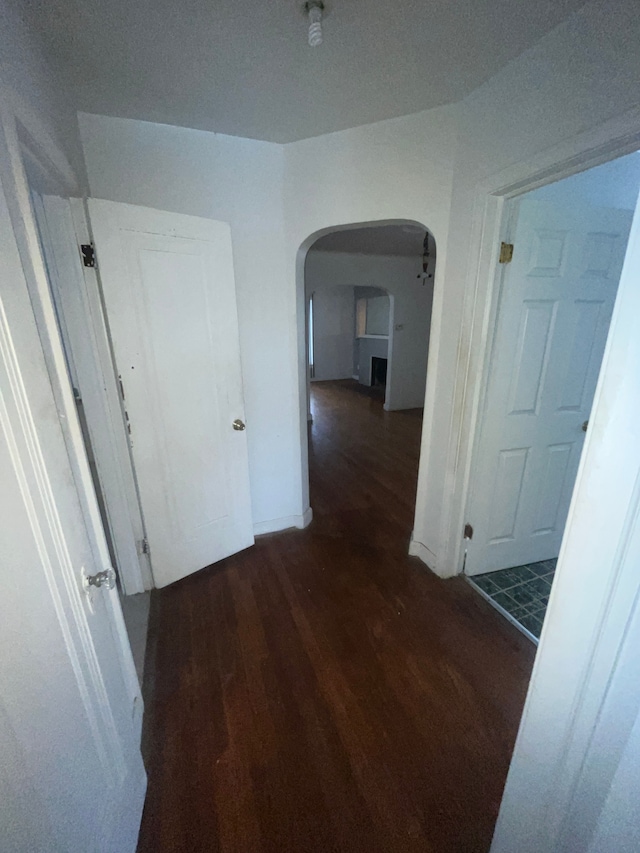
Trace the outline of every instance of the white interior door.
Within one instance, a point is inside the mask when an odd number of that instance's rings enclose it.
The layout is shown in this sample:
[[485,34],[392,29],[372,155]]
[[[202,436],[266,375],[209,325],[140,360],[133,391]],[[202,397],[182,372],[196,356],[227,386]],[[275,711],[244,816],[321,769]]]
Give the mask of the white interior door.
[[162,587],[253,544],[253,539],[241,369],[230,230],[226,223],[90,198],[88,205],[108,323],[129,421],[131,446],[156,586]]
[[585,435],[582,427],[588,421],[625,252],[632,214],[627,211],[590,207],[564,208],[551,203],[525,199],[519,205],[512,263],[504,269],[485,403],[475,455],[475,467],[467,519],[474,531],[468,546],[465,571],[471,575],[558,557],[560,545]]
[[[116,591],[92,586],[89,595],[83,587],[87,576],[108,569],[108,555],[98,515],[59,338],[32,224],[25,217],[24,257],[19,256],[4,197],[0,191],[0,566],[0,803],[1,849],[9,851],[93,851],[134,853],[147,782],[139,749],[142,703]],[[24,262],[31,288],[31,299],[23,269]]]
[[122,412],[120,392],[117,385],[95,272],[82,267],[78,243],[89,243],[88,232],[77,236],[72,206],[80,204],[80,226],[85,228],[84,207],[80,201],[50,196],[40,196],[32,191],[32,201],[64,347],[71,381],[78,394],[76,401],[86,421],[89,445],[86,450],[94,455],[89,461],[95,474],[104,503],[106,521],[122,588],[126,594],[140,593],[152,586],[150,567],[143,546],[145,535]]

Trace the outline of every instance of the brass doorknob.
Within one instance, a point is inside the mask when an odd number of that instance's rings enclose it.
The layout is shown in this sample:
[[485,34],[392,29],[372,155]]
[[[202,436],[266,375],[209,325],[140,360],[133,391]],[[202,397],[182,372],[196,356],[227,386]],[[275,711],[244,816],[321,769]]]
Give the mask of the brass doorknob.
[[245,430],[245,426],[244,422],[240,419],[235,419],[232,424],[234,430],[241,431]]

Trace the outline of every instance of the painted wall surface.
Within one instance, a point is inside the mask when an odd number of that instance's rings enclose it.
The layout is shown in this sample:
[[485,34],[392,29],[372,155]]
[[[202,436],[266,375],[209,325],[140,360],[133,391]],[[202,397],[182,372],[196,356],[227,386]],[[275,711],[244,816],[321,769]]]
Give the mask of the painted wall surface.
[[636,718],[628,740],[625,745],[608,794],[601,813],[598,817],[597,826],[587,853],[601,853],[601,851],[617,851],[617,853],[634,853],[640,849],[640,824],[637,813],[637,795],[640,788],[640,713]]
[[598,0],[591,2],[467,98],[460,106],[458,139],[445,258],[439,252],[434,299],[434,320],[429,357],[431,369],[427,390],[414,534],[414,540],[423,545],[430,566],[446,577],[461,570],[446,547],[457,533],[464,506],[453,503],[451,497],[467,459],[460,455],[460,439],[464,435],[463,412],[468,393],[457,376],[458,357],[470,356],[465,375],[476,378],[481,372],[476,341],[460,329],[466,329],[478,260],[473,238],[486,197],[479,187],[482,182],[520,163],[524,171],[531,160],[561,142],[569,147],[575,137],[636,106],[640,99],[640,63],[637,46],[640,36],[640,17],[635,0]]
[[314,362],[314,380],[318,381],[350,378],[353,373],[353,363],[355,310],[353,287],[342,287],[329,281],[316,284],[313,290]]
[[376,335],[388,335],[390,330],[390,300],[386,294],[381,296],[375,296],[366,298],[366,314],[365,333]]
[[[299,318],[291,356],[297,363],[299,401],[304,401],[306,392],[304,337],[304,254],[316,238],[340,225],[397,220],[407,220],[420,223],[430,230],[436,240],[439,260],[445,257],[455,148],[456,119],[457,107],[444,107],[409,116],[360,127],[286,145],[285,150],[286,290],[292,302],[290,311]],[[305,473],[308,465],[306,416],[302,405],[298,413],[296,443],[299,449],[299,464]],[[308,503],[308,482],[302,478],[303,504]]]
[[[402,219],[423,223],[436,237],[438,255],[429,359],[432,372],[428,388],[414,538],[426,547],[432,568],[449,575],[459,570],[442,554],[455,508],[447,501],[464,460],[458,457],[465,391],[456,376],[459,355],[470,354],[469,375],[476,376],[480,369],[471,339],[460,339],[473,287],[470,244],[477,218],[477,187],[483,180],[617,116],[639,103],[640,69],[636,47],[640,34],[636,0],[595,0],[459,104],[280,146],[139,122],[89,116],[80,119],[93,195],[231,221],[236,267],[247,413],[255,425],[249,440],[255,520],[302,512],[309,505],[306,478],[306,413],[299,403],[306,398],[303,257],[314,238],[338,225]],[[270,351],[270,374],[279,374],[278,388],[264,381],[263,352]]]
[[303,514],[309,505],[306,477],[306,412],[299,413],[299,401],[306,398],[306,351],[299,347],[297,322],[304,338],[304,284],[296,263],[298,248],[313,232],[339,224],[402,218],[422,222],[435,233],[439,253],[443,253],[450,194],[454,132],[453,110],[446,108],[285,146],[138,121],[80,114],[79,122],[92,196],[229,221],[233,244],[246,409],[254,524]]
[[0,16],[2,23],[0,30],[1,79],[3,96],[10,105],[11,111],[23,124],[29,133],[39,137],[47,135],[57,150],[66,158],[72,169],[72,175],[79,189],[84,190],[86,186],[86,175],[76,113],[66,92],[55,71],[43,56],[24,22],[18,3],[4,0],[0,3]]
[[284,156],[282,146],[205,132],[143,122],[80,114],[79,118],[92,196],[221,220],[231,225],[237,295],[254,525],[302,514],[298,441],[294,432],[298,403],[291,355],[292,309],[285,287],[284,226],[282,197]]
[[353,301],[353,287],[371,287],[383,289],[392,296],[392,335],[387,380],[386,409],[393,410],[421,407],[424,401],[432,296],[431,281],[424,284],[418,277],[421,267],[421,259],[395,256],[369,255],[319,251],[310,251],[307,256],[306,269],[306,286],[310,291],[322,287],[322,282],[331,282],[332,287],[341,286],[350,292]]

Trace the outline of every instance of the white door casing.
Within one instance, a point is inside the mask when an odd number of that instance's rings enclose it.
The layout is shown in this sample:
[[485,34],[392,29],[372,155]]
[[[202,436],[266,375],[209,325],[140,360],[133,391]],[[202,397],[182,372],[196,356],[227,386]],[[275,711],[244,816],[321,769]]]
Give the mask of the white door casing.
[[480,420],[467,518],[473,529],[473,539],[468,541],[465,572],[472,575],[557,557],[585,435],[583,426],[589,417],[625,251],[631,219],[631,212],[600,208],[564,209],[560,206],[525,198],[520,204],[514,234],[514,255],[503,276],[483,414]]
[[147,555],[143,553],[144,530],[130,456],[115,373],[105,326],[95,270],[83,269],[80,258],[79,243],[88,241],[88,232],[76,235],[76,219],[84,228],[84,206],[80,200],[33,194],[33,204],[54,301],[74,386],[80,391],[104,502],[119,578],[125,594],[139,593],[153,586]]
[[162,587],[253,544],[246,431],[233,429],[234,420],[245,421],[230,230],[227,223],[90,198],[88,207],[106,313],[131,431],[130,440],[156,586]]
[[83,578],[108,567],[108,557],[81,440],[71,389],[63,365],[61,344],[46,283],[33,222],[29,217],[28,192],[4,172],[15,213],[23,210],[22,227],[15,235],[4,194],[0,192],[0,545],[0,648],[0,754],[0,821],[5,849],[46,853],[55,849],[134,853],[147,783],[139,747],[142,704],[116,590],[93,589],[90,596],[84,591]]
[[640,636],[640,444],[637,439],[640,416],[640,339],[637,320],[640,312],[640,203],[636,209],[587,435],[570,509],[549,604],[490,853],[525,853],[582,851],[605,853],[637,850],[640,831],[636,804],[640,787],[640,762],[638,732],[640,701],[640,661],[637,652]]

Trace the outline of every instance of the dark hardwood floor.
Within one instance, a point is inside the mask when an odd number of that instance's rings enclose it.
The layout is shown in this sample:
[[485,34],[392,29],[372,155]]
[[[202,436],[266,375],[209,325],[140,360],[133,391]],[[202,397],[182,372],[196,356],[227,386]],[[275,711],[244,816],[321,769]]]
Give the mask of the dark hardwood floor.
[[435,853],[488,851],[534,656],[533,645],[461,579],[440,580],[407,553],[413,513],[422,412],[385,413],[381,402],[350,381],[313,384],[313,424],[310,428],[311,500],[315,518],[310,528],[261,538],[255,547],[153,594],[145,684],[146,707],[144,745],[149,782],[138,853],[221,851],[239,853],[302,853],[428,851]]

